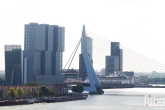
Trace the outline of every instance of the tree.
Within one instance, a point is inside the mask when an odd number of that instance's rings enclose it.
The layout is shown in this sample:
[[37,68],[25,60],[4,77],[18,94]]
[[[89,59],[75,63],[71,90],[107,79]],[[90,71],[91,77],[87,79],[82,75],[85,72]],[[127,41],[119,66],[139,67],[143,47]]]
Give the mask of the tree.
[[72,92],[76,92],[75,93],[77,92],[77,87],[76,86],[72,86]]
[[81,93],[84,91],[84,87],[80,84],[76,84],[78,85],[72,87],[72,92],[78,93],[76,92]]
[[30,99],[32,93],[32,89],[30,89],[32,88],[28,89],[25,91],[26,97],[27,95]]
[[14,87],[12,87],[8,90],[7,95],[10,97],[14,100],[14,98],[17,94],[17,93]]
[[79,93],[82,93],[84,90],[84,86],[83,88],[82,84],[78,84],[77,87]]
[[44,98],[46,95],[49,95],[50,89],[48,86],[44,85],[43,84],[40,88],[40,92],[42,96],[43,94]]
[[38,83],[34,82],[29,82],[25,85],[28,86],[38,86]]
[[24,90],[20,87],[19,86],[16,90],[18,97],[21,99],[24,92]]
[[49,95],[52,96],[56,95],[55,94],[55,91],[51,89],[49,91]]
[[39,95],[39,90],[38,90],[34,92],[34,96],[36,99]]

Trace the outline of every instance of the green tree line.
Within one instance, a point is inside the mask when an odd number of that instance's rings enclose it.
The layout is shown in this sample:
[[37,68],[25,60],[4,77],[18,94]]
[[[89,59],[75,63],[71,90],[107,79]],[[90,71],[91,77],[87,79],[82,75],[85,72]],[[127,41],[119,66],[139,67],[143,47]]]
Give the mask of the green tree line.
[[143,81],[144,84],[165,84],[165,78],[144,78]]
[[34,98],[35,96],[35,98],[43,96],[43,97],[48,96],[54,96],[55,95],[55,91],[48,86],[44,85],[39,88],[39,89],[34,91],[30,88],[29,88],[25,90],[21,87],[13,88],[15,87],[10,87],[8,91],[7,92],[6,96],[4,97],[9,98],[11,98],[9,99],[15,100],[16,97],[20,99],[21,100],[24,95],[24,98]]

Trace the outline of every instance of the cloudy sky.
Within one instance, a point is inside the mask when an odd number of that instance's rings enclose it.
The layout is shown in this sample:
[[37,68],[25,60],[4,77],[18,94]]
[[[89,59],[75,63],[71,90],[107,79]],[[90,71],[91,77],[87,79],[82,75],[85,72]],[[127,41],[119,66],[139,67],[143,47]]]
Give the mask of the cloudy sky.
[[33,22],[59,25],[65,27],[65,43],[64,64],[65,64],[70,55],[78,41],[81,35],[82,25],[85,24],[87,29],[96,34],[110,40],[111,40],[113,36],[113,41],[118,41],[121,45],[150,58],[159,62],[165,64],[165,39],[165,0],[1,0],[0,3],[0,70],[5,70],[4,61],[4,45],[11,44],[18,44],[22,45],[23,50],[24,38],[24,24],[29,24],[27,23]]

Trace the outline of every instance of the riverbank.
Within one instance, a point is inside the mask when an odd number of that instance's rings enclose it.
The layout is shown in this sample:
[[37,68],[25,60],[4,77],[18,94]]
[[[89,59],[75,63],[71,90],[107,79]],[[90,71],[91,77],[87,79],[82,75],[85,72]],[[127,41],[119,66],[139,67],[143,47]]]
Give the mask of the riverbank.
[[165,86],[156,86],[144,85],[135,85],[134,88],[165,88]]
[[84,100],[89,96],[87,95],[80,95],[82,96],[76,95],[78,96],[69,96],[55,97],[50,97],[39,99],[22,100],[10,101],[8,100],[4,101],[0,101],[0,106],[4,106],[19,105],[31,104],[36,103],[41,103],[46,102],[44,103],[59,102],[73,101],[78,100]]
[[72,97],[68,96],[70,97],[66,96],[65,97],[59,98],[52,98],[45,100],[46,103],[59,102],[73,101],[76,100],[84,100],[89,96],[70,96]]
[[6,106],[15,105],[19,105],[28,104],[28,100],[21,100],[11,101],[5,100],[7,101],[0,101],[0,106]]

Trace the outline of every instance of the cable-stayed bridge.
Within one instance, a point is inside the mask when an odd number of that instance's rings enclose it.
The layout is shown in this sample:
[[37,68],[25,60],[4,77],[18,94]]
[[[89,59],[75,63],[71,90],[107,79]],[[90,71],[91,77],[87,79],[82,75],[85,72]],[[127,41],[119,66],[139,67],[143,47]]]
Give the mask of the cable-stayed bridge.
[[[135,72],[135,76],[146,75],[154,77],[161,77],[165,78],[165,64],[159,63],[159,62],[154,60],[154,59],[149,58],[141,54],[129,49],[129,47],[126,47],[121,44],[123,43],[120,43],[120,48],[123,49],[123,71],[133,71]],[[105,56],[110,56],[111,50],[110,43],[114,41],[112,41],[108,40],[89,31],[86,31],[88,37],[91,37],[93,40],[93,63],[95,70],[99,70],[100,72],[100,69],[105,68]]]
[[[86,69],[87,76],[89,80],[91,86],[84,89],[87,90],[91,92],[95,92],[102,91],[102,88],[96,74],[98,71],[98,75],[101,69],[105,69],[106,67],[106,56],[111,56],[111,53],[113,48],[110,47],[111,41],[97,35],[89,31],[85,30],[85,26],[83,26],[82,36],[79,41],[75,48],[73,53],[72,54],[73,56],[71,62],[72,62],[78,48],[81,43],[81,53],[84,60],[85,65]],[[133,51],[126,47],[121,44],[119,45],[120,49],[122,49],[122,68],[119,74],[122,74],[123,71],[131,71],[135,72],[135,76],[146,75],[153,77],[160,77],[165,78],[165,65],[158,62],[150,58],[144,56],[134,51]],[[92,47],[89,47],[87,45],[86,37],[92,39]],[[90,56],[88,52],[88,48],[91,48],[92,50],[91,54]],[[114,49],[113,52],[117,54],[121,51],[119,51]],[[93,56],[92,61],[91,63],[91,56]],[[71,64],[70,62],[68,70]],[[102,74],[105,75],[105,74],[106,73]]]

